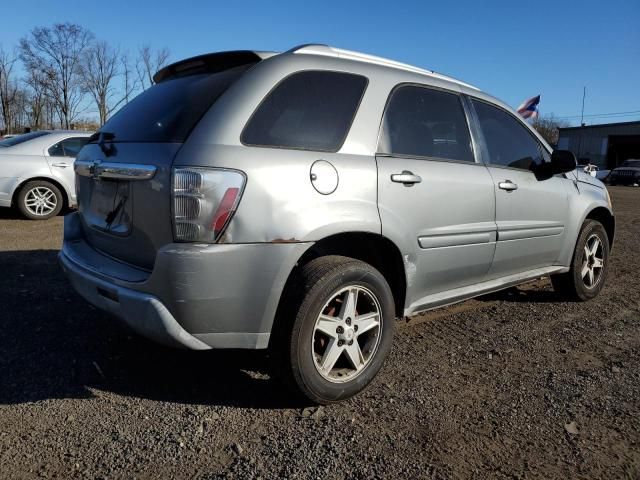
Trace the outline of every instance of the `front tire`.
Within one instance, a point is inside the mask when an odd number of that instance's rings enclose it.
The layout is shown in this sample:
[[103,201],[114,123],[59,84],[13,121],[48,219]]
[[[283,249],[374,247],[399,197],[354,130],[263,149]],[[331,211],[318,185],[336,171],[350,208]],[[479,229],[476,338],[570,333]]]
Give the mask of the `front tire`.
[[34,220],[44,220],[49,219],[59,214],[63,206],[64,202],[63,196],[60,190],[53,184],[46,181],[37,180],[28,182],[22,187],[17,197],[17,205],[20,212],[24,217]]
[[328,256],[314,259],[302,267],[294,287],[282,310],[284,317],[278,322],[280,341],[274,345],[273,356],[280,359],[278,372],[288,385],[312,402],[322,404],[337,402],[353,396],[369,385],[382,366],[391,346],[394,328],[395,308],[392,292],[384,277],[372,266],[355,259],[337,256]]
[[582,301],[587,301],[597,296],[604,286],[608,269],[610,248],[607,234],[602,224],[595,220],[588,219],[584,223],[577,241],[569,272],[550,276],[555,291],[571,300]]

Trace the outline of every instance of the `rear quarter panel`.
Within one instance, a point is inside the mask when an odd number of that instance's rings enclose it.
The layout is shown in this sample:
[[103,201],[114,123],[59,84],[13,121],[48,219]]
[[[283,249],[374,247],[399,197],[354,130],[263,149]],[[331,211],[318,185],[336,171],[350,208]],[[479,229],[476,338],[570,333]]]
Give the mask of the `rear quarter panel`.
[[41,177],[42,178],[53,178],[49,167],[45,159],[42,155],[24,155],[0,154],[0,206],[10,206],[14,193],[21,183],[31,178]]
[[[179,153],[174,165],[211,165],[240,170],[246,173],[247,181],[238,210],[220,243],[252,243],[261,242],[272,243],[316,241],[339,232],[354,231],[381,233],[376,200],[376,166],[374,157],[355,155],[345,155],[251,147],[219,146],[206,145],[193,148],[187,146]],[[320,194],[314,188],[310,179],[311,164],[320,159],[328,161],[336,168],[339,176],[338,186],[335,192],[329,195]]]

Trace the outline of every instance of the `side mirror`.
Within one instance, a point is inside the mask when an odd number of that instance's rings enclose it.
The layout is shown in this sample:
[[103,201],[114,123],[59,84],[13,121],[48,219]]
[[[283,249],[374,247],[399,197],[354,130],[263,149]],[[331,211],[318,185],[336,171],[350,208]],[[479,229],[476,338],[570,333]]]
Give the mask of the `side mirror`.
[[575,155],[571,152],[567,150],[554,150],[552,154],[551,159],[552,175],[569,172],[575,170],[577,167],[577,163]]

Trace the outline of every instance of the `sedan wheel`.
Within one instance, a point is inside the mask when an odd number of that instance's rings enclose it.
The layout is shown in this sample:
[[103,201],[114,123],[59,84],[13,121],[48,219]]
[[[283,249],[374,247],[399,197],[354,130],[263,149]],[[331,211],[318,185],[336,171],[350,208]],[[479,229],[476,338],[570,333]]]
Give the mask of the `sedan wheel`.
[[62,194],[58,188],[49,181],[30,181],[23,186],[18,195],[17,202],[18,209],[26,218],[36,220],[43,220],[51,218],[55,216],[61,211],[64,202]]
[[46,216],[55,211],[58,202],[55,194],[49,187],[43,186],[39,186],[31,189],[26,193],[25,200],[25,207],[30,213],[36,216]]

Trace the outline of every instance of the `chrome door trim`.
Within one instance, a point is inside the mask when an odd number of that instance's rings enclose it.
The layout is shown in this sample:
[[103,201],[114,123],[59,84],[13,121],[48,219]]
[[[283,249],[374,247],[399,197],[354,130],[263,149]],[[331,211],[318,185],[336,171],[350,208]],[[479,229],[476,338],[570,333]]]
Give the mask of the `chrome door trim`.
[[148,180],[154,177],[157,168],[152,165],[94,161],[76,160],[74,164],[74,171],[79,175],[96,179],[100,178],[128,180]]
[[431,248],[437,248],[478,244],[491,243],[496,241],[497,234],[496,234],[495,230],[489,232],[467,233],[453,234],[449,235],[425,236],[419,237],[418,240],[420,247],[424,249]]

